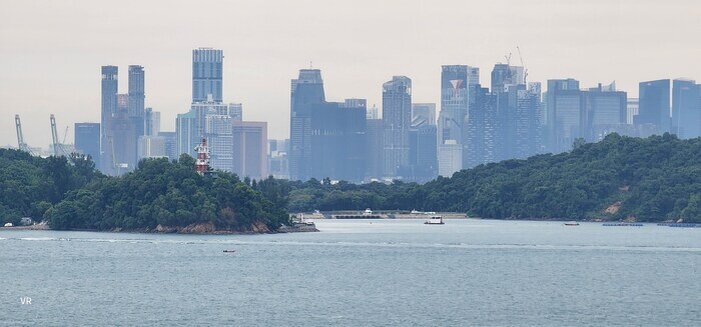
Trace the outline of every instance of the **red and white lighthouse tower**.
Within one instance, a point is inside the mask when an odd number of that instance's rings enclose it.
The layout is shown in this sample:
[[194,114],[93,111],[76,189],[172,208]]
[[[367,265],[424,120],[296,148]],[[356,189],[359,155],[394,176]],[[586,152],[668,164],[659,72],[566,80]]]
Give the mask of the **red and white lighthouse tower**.
[[209,161],[210,157],[209,150],[206,143],[206,139],[203,137],[201,144],[195,147],[195,151],[197,151],[197,156],[195,166],[196,170],[200,175],[204,175],[209,169]]

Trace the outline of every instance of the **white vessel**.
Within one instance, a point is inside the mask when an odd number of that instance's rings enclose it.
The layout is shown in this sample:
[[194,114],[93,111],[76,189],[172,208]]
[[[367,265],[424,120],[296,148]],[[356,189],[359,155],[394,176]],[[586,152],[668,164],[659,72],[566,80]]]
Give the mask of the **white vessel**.
[[442,217],[443,216],[431,216],[429,220],[425,221],[424,224],[432,225],[440,225],[444,224]]

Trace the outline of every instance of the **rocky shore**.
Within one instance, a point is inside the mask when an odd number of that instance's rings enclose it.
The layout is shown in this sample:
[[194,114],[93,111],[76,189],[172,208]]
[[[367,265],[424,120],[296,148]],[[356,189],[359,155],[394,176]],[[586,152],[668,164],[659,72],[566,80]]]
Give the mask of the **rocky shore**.
[[[130,229],[116,228],[107,232],[145,233],[182,234],[218,235],[235,234],[266,234],[283,233],[306,232],[316,232],[320,231],[313,225],[297,224],[290,226],[283,225],[276,230],[272,230],[266,225],[260,222],[253,224],[250,228],[238,230],[230,229],[217,229],[213,223],[208,222],[206,223],[195,223],[184,227],[176,226],[168,226],[158,225],[154,228],[144,228]],[[0,227],[0,230],[52,230],[46,223],[41,223],[28,226]],[[100,231],[98,230],[75,230],[78,231]]]

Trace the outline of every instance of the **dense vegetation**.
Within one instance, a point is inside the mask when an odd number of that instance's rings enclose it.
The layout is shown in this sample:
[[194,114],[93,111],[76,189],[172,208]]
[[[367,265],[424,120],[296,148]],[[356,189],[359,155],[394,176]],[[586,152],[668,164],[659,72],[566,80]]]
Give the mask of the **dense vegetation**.
[[210,222],[222,229],[246,230],[256,223],[274,229],[287,222],[286,209],[291,212],[319,210],[361,210],[367,208],[393,210],[456,211],[479,217],[503,219],[589,219],[659,221],[681,218],[689,222],[701,222],[701,139],[681,140],[669,134],[641,139],[611,134],[597,144],[580,144],[569,153],[538,155],[525,160],[508,160],[458,172],[450,178],[440,178],[422,185],[397,181],[391,184],[373,183],[357,185],[344,182],[332,183],[328,180],[288,181],[269,178],[261,181],[239,180],[235,175],[224,173],[204,178],[193,171],[193,158],[184,155],[176,163],[163,159],[142,161],[134,172],[121,177],[107,177],[94,170],[93,162],[81,156],[41,159],[19,151],[0,149],[0,222],[17,222],[22,215],[47,220],[53,229],[126,229],[153,228],[158,225],[183,227],[193,223]]
[[147,228],[152,229],[158,225],[174,227],[183,227],[196,223],[212,223],[219,229],[245,231],[260,223],[272,231],[287,221],[287,215],[283,208],[272,203],[232,174],[222,173],[206,177],[198,175],[194,170],[194,159],[185,155],[176,162],[170,162],[166,159],[142,160],[136,170],[121,177],[106,177],[95,171],[93,161],[80,156],[72,157],[70,161],[64,157],[37,158],[15,150],[0,150],[0,158],[3,168],[0,172],[2,189],[0,196],[0,216],[6,221],[17,222],[22,215],[45,219],[53,229],[87,229],[108,230],[119,228],[130,230]]
[[682,218],[686,221],[701,221],[701,139],[681,140],[669,134],[641,139],[611,134],[599,143],[577,145],[576,149],[567,153],[538,155],[525,160],[511,160],[479,166],[473,169],[461,171],[448,178],[439,178],[423,185],[398,182],[388,185],[377,183],[355,185],[342,182],[333,185],[328,181],[289,182],[268,179],[254,186],[268,196],[286,200],[287,207],[291,212],[346,209],[361,210],[365,208],[465,212],[472,216],[502,219],[583,219],[600,218],[610,220],[633,218],[639,221],[658,221]]

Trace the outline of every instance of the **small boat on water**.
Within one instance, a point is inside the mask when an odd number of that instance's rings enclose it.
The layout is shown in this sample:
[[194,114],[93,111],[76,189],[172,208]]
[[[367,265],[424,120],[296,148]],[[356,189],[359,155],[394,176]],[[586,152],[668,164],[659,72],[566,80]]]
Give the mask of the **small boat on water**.
[[425,221],[424,224],[431,225],[443,225],[444,223],[442,217],[443,216],[432,216],[428,219],[430,220]]
[[233,253],[237,251],[235,250],[226,249],[222,251],[225,253]]
[[577,226],[581,225],[577,222],[575,221],[571,221],[569,222],[565,222],[564,225],[567,226]]

